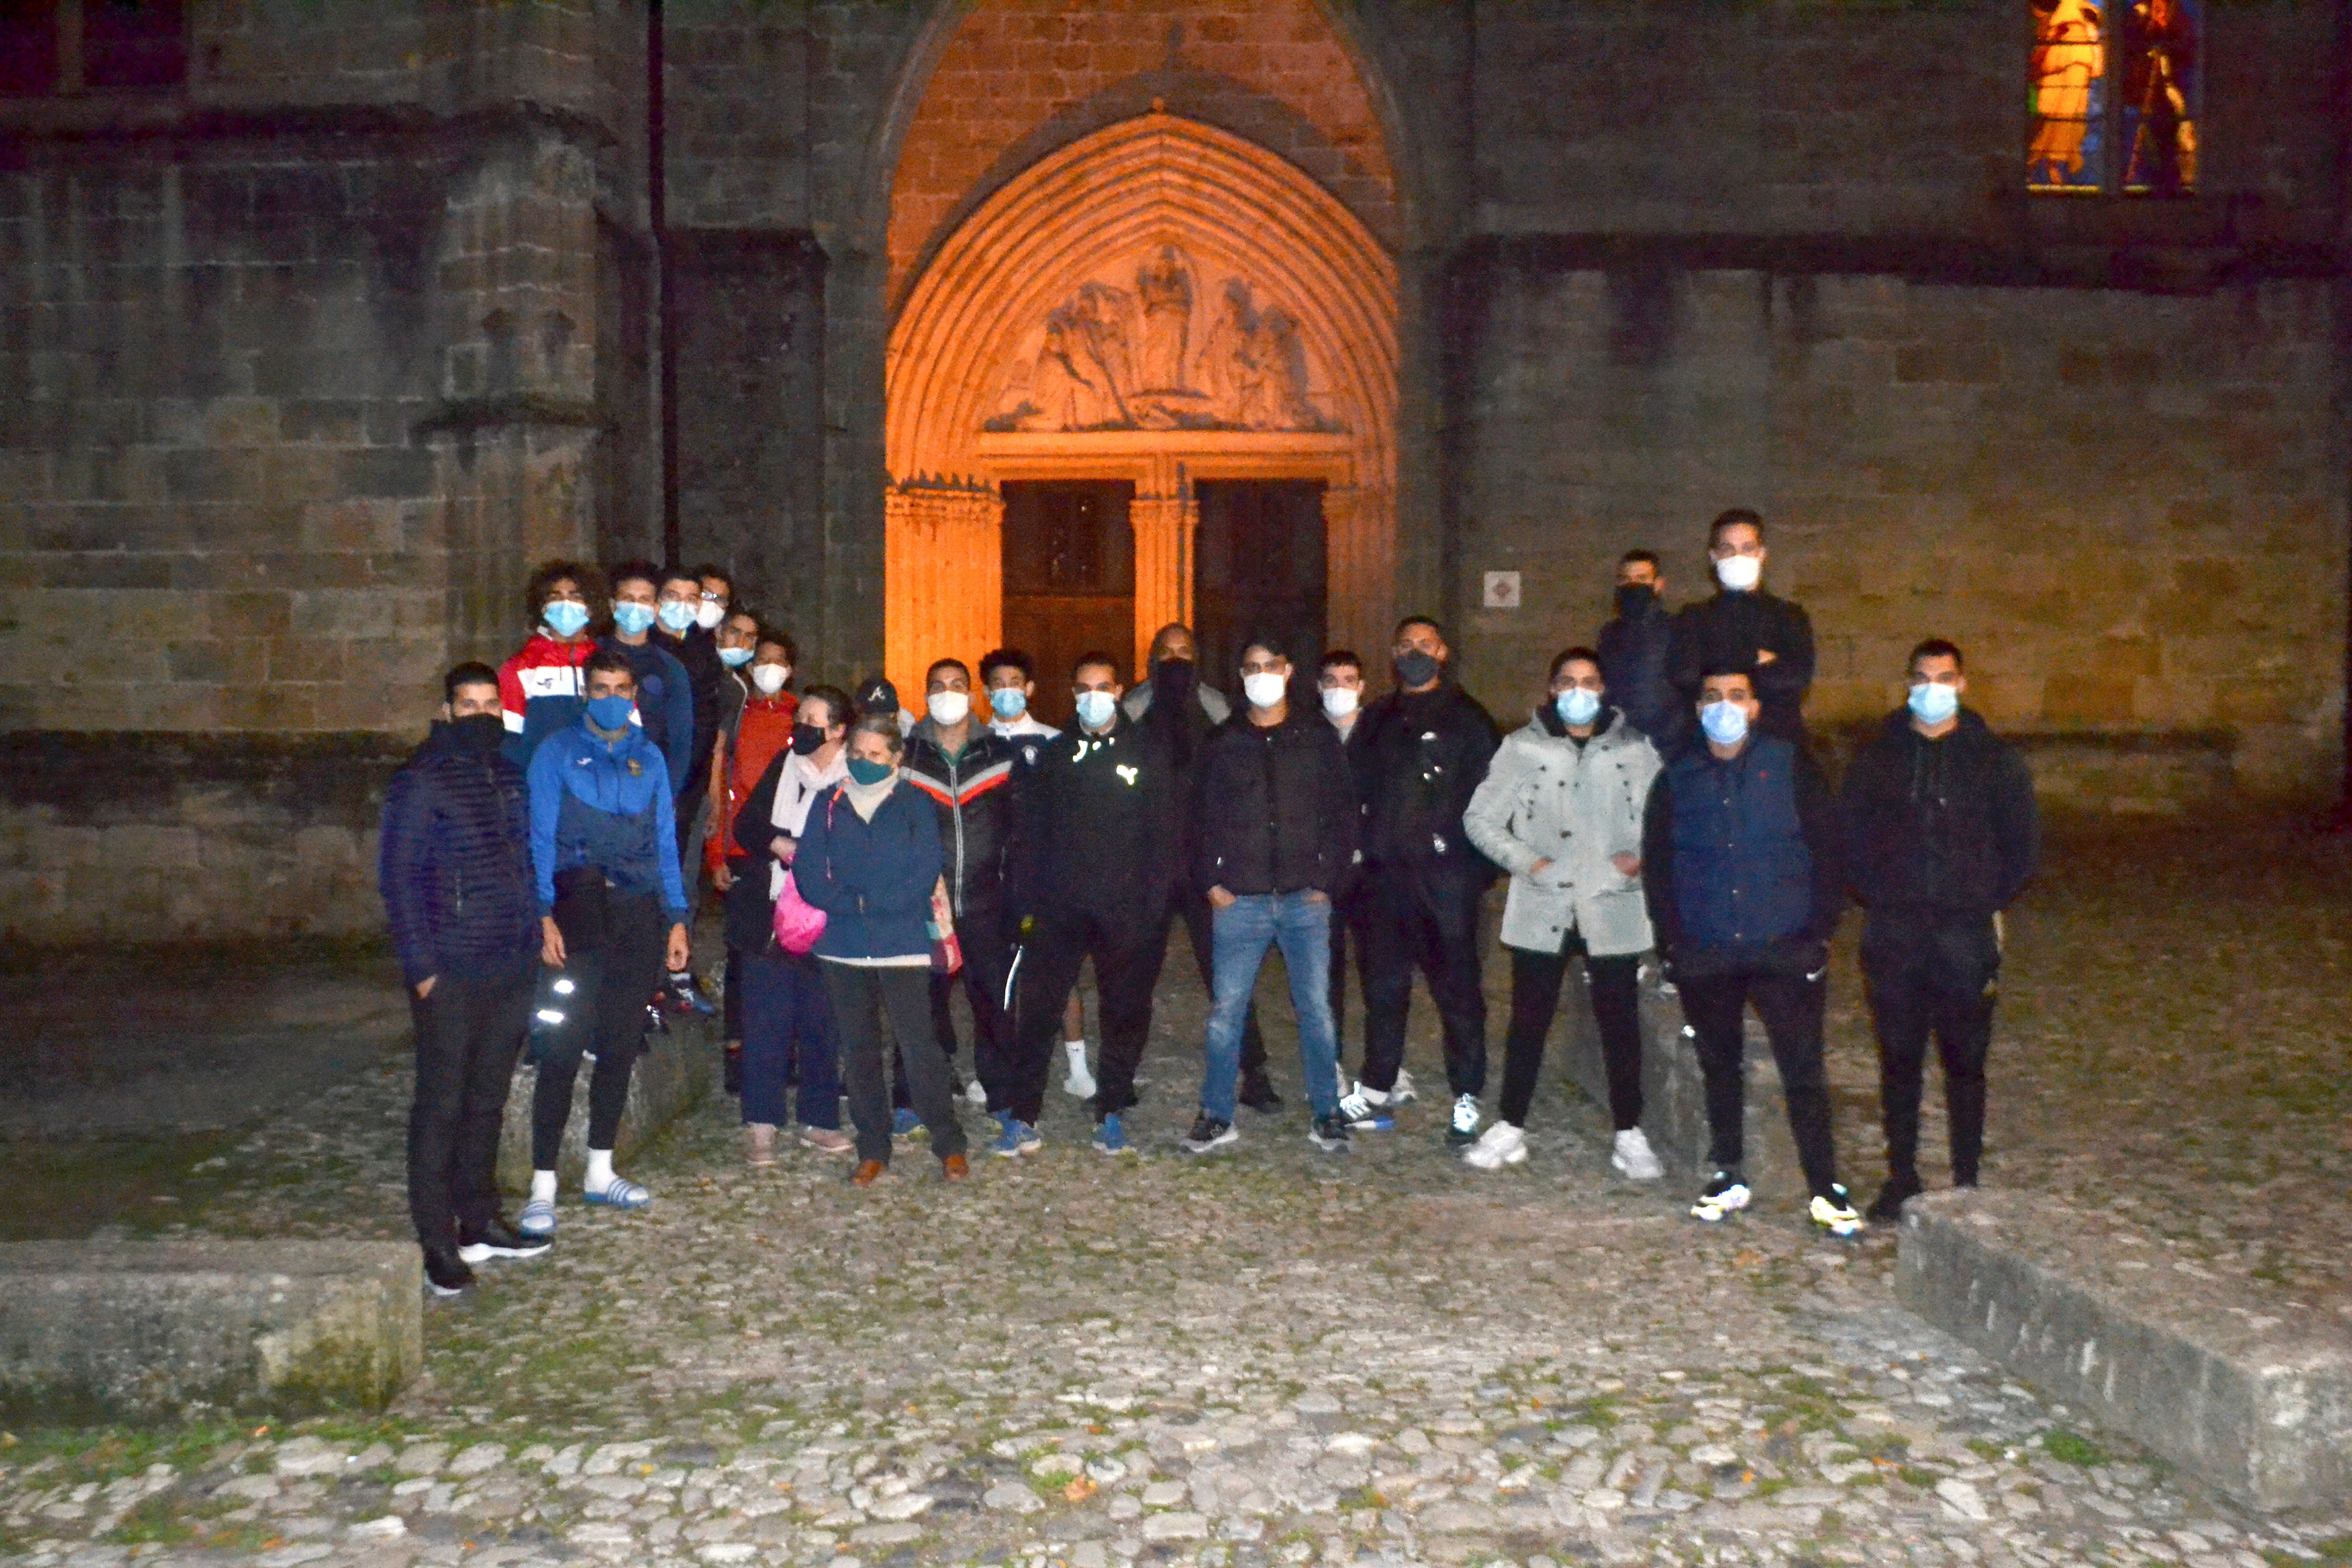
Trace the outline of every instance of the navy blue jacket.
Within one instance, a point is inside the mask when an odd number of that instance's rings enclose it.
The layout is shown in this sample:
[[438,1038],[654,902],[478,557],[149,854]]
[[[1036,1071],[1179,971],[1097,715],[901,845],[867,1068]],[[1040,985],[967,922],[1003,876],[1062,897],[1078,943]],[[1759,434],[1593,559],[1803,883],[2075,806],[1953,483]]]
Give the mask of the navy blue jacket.
[[1597,647],[1609,700],[1620,709],[1627,721],[1652,741],[1662,755],[1671,752],[1688,734],[1694,723],[1691,710],[1683,703],[1667,675],[1675,626],[1674,617],[1651,592],[1630,613],[1622,613],[1600,629]]
[[[692,680],[684,664],[650,634],[646,644],[632,646],[609,636],[599,640],[598,648],[618,654],[629,660],[637,683],[636,711],[644,731],[665,758],[673,800],[694,774],[697,729]],[[709,746],[707,737],[700,749],[707,765]]]
[[657,891],[673,920],[684,921],[688,908],[679,870],[673,800],[664,757],[639,726],[631,726],[610,742],[592,732],[583,721],[548,736],[534,753],[530,771],[530,840],[540,913],[552,914],[557,873],[589,865],[603,870],[615,892],[628,896]]
[[486,977],[517,971],[535,953],[541,942],[533,890],[522,771],[499,752],[477,753],[460,745],[450,724],[439,721],[390,782],[384,805],[379,861],[380,883],[392,937],[405,983],[412,987],[432,976]]
[[804,900],[827,914],[825,928],[813,950],[819,958],[867,959],[930,954],[928,921],[932,892],[940,880],[944,862],[935,806],[930,797],[901,777],[869,821],[860,817],[838,783],[812,800],[792,867],[794,885]]
[[1705,969],[1814,967],[1843,909],[1842,842],[1833,798],[1819,767],[1803,749],[1787,739],[1751,732],[1748,742],[1732,759],[1717,759],[1703,742],[1690,745],[1671,760],[1654,783],[1645,812],[1642,857],[1646,901],[1660,949],[1685,974]]

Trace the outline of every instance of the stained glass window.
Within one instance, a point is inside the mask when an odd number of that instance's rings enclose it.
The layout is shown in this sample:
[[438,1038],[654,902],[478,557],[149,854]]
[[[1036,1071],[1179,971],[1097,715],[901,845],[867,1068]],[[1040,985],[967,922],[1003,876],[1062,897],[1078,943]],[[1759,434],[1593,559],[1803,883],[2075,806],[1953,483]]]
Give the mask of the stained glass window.
[[2036,27],[2028,76],[2031,130],[2026,159],[2029,185],[2036,191],[2184,194],[2196,188],[2200,90],[2199,0],[2029,0]]

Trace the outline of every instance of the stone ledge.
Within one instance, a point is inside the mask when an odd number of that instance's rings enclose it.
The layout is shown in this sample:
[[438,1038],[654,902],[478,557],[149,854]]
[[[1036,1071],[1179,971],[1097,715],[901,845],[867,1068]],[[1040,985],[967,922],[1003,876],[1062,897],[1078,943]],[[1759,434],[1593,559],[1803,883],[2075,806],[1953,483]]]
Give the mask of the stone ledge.
[[184,1419],[222,1414],[293,1416],[336,1409],[382,1410],[415,1376],[422,1364],[421,1255],[411,1243],[192,1240],[165,1242],[34,1242],[0,1245],[0,1417],[47,1426]]
[[[648,1037],[648,1051],[636,1062],[616,1140],[615,1158],[625,1162],[662,1130],[719,1089],[724,1073],[721,1051],[702,1024],[677,1020],[668,1034]],[[531,1169],[530,1115],[537,1070],[527,1062],[519,1068],[511,1084],[500,1133],[497,1167],[498,1184],[512,1194],[527,1194]],[[593,1065],[583,1062],[575,1080],[572,1103],[559,1159],[559,1176],[566,1191],[576,1188],[585,1171],[587,1102]]]
[[2233,1498],[2260,1508],[2340,1506],[2352,1499],[2352,1337],[2314,1314],[2294,1321],[2266,1311],[2250,1289],[2183,1268],[2160,1268],[2165,1251],[2142,1238],[2110,1233],[2095,1216],[2053,1206],[2030,1194],[1952,1192],[1922,1197],[1905,1206],[1896,1287],[1898,1297],[1915,1312]]

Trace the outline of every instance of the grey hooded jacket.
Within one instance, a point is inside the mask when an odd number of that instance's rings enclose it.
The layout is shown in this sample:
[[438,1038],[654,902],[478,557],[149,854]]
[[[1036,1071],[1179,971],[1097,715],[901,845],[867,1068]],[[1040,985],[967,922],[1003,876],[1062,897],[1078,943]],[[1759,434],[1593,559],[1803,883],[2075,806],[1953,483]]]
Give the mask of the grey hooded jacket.
[[[1612,862],[1617,853],[1640,854],[1644,805],[1662,762],[1652,743],[1610,707],[1597,733],[1580,748],[1549,703],[1526,726],[1505,738],[1464,815],[1465,831],[1480,851],[1511,875],[1500,937],[1505,945],[1531,952],[1559,953],[1571,931],[1581,932],[1593,956],[1618,956],[1643,952],[1654,944],[1641,879],[1623,876]],[[1532,870],[1538,858],[1552,862],[1540,874]]]

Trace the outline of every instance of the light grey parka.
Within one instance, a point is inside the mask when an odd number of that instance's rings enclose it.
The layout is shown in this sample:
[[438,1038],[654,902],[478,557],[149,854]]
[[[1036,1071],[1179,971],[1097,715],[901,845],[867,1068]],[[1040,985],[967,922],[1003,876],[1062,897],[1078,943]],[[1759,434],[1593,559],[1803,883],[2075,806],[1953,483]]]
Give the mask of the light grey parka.
[[[1612,707],[1604,710],[1605,725],[1581,749],[1549,704],[1527,725],[1506,737],[1465,813],[1465,828],[1476,847],[1511,875],[1500,938],[1505,946],[1557,954],[1571,931],[1580,931],[1592,956],[1619,956],[1646,952],[1654,943],[1640,879],[1622,876],[1612,860],[1619,852],[1640,854],[1643,814],[1652,782],[1664,765],[1654,747]],[[1541,858],[1553,862],[1538,876],[1531,868]]]

